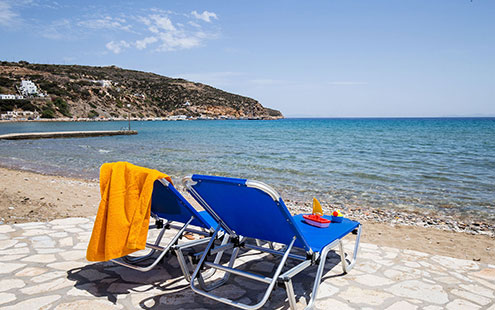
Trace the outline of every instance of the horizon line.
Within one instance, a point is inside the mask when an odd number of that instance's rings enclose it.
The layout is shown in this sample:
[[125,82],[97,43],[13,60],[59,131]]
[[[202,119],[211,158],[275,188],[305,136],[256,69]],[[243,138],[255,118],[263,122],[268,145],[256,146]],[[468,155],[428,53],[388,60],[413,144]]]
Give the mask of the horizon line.
[[401,119],[399,118],[408,119],[423,119],[428,118],[432,119],[439,118],[495,118],[495,115],[477,116],[472,116],[466,115],[468,116],[284,116],[285,119]]

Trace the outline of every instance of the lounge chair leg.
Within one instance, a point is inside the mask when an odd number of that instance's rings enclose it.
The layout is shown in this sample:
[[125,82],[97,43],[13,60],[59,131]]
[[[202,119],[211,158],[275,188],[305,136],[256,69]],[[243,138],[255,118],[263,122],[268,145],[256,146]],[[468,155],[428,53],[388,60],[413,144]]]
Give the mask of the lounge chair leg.
[[[308,310],[313,308],[314,301],[316,300],[318,290],[323,273],[326,260],[328,253],[335,245],[334,242],[323,249],[320,256],[320,261],[314,283],[311,298],[306,308],[304,309]],[[357,254],[359,246],[361,231],[361,225],[359,225],[358,232],[354,249],[353,258],[349,266],[345,260],[345,254],[343,250],[343,244],[341,240],[336,241],[339,243],[341,259],[342,261],[344,272],[345,273],[349,272],[353,267],[356,261]]]
[[[225,234],[223,238],[220,246],[223,246],[227,244],[230,239],[230,236],[227,234]],[[219,263],[223,255],[224,251],[221,251],[217,253],[215,258],[214,263]]]
[[[203,274],[202,277],[206,280],[211,277],[216,273],[216,269],[212,268],[211,268]],[[223,255],[224,251],[221,251],[217,253],[215,257],[214,263],[219,263]],[[225,234],[223,238],[222,242],[220,246],[227,244],[230,239],[230,236],[227,234]]]
[[295,310],[296,308],[296,302],[295,295],[292,282],[291,279],[289,279],[285,281],[284,282],[286,289],[287,294],[290,307],[291,310]]
[[323,274],[327,256],[330,249],[334,247],[334,245],[332,246],[328,246],[323,249],[320,255],[320,261],[315,278],[312,292],[310,300],[307,305],[305,309],[306,310],[312,309],[317,296],[317,295],[321,280]]
[[[227,282],[230,276],[230,273],[226,272],[222,278],[213,284],[209,286],[206,285],[204,281],[210,277],[215,273],[216,269],[213,268],[208,271],[213,270],[213,274],[203,275],[199,274],[201,277],[200,282],[199,282],[202,288],[206,291],[210,291],[217,288],[221,286]],[[230,259],[228,265],[229,268],[232,268],[237,258],[240,251],[240,249],[238,248],[234,248]],[[223,253],[223,251],[218,253],[215,259],[215,263],[219,263],[220,259],[219,260],[218,254]],[[246,239],[242,237],[241,242],[245,240]],[[217,260],[218,257],[218,262]]]
[[182,252],[183,251],[179,249],[175,249],[175,253],[176,253],[179,264],[182,272],[187,282],[190,282],[191,276],[191,275],[187,266],[187,262]]
[[[201,286],[202,279],[200,273],[201,268],[205,262],[208,251],[212,246],[212,242],[209,243],[196,268],[193,274],[191,282],[191,288],[194,292],[217,301],[224,303],[228,305],[248,310],[261,308],[267,301],[278,279],[296,239],[295,240],[295,236],[292,241],[287,248],[277,268],[261,301],[254,305],[247,305],[242,303],[236,302],[227,298],[220,297],[197,288],[195,281],[197,279]],[[251,278],[256,275],[251,274],[249,277],[247,273],[243,273],[245,277]],[[228,272],[232,272],[237,274],[241,271],[235,272],[232,270],[227,270]],[[218,227],[214,234],[218,233],[219,227]],[[237,253],[233,253],[233,257],[237,256]],[[233,263],[234,259],[230,259],[232,260],[228,264]],[[212,266],[217,268],[220,266]],[[265,279],[260,282],[265,282]]]
[[342,240],[339,240],[339,245],[340,255],[343,272],[345,274],[349,273],[348,272],[347,267],[347,261],[346,261],[344,249]]
[[340,250],[342,263],[343,271],[344,273],[348,273],[354,266],[356,262],[358,250],[359,248],[360,238],[362,229],[362,225],[359,225],[357,234],[356,238],[353,252],[352,259],[348,264],[345,258],[345,254],[343,248],[342,242],[340,242]]

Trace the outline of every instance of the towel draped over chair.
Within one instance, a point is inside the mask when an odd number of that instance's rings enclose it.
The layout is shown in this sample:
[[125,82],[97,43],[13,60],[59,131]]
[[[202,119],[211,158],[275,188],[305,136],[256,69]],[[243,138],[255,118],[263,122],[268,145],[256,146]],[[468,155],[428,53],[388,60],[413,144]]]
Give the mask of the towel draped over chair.
[[150,208],[154,181],[164,178],[171,183],[170,177],[163,173],[152,169],[136,166],[126,162],[104,163],[100,170],[100,184],[101,200],[86,255],[88,261],[104,261],[121,257],[145,248],[150,217]]

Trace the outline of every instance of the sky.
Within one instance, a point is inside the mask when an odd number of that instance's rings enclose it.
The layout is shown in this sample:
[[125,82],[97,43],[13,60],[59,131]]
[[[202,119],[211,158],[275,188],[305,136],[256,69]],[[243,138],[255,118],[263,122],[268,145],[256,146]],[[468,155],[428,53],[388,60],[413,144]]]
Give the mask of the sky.
[[0,0],[0,60],[38,63],[107,66],[111,65],[204,83],[231,92],[254,98],[267,107],[278,109],[287,117],[433,117],[456,116],[495,116],[495,1],[489,0],[397,0],[251,1],[234,0],[230,1],[88,1]]

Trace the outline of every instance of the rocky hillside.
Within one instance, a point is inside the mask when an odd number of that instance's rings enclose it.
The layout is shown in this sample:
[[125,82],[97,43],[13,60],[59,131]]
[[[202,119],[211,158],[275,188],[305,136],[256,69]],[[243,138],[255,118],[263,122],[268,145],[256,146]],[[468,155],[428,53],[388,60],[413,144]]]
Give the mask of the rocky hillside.
[[69,117],[74,118],[112,118],[127,117],[128,113],[137,118],[169,117],[176,115],[184,115],[191,117],[275,119],[284,117],[279,111],[263,107],[259,102],[253,99],[229,93],[204,84],[191,82],[183,79],[175,79],[151,73],[123,69],[115,66],[99,67],[72,65],[56,65],[34,64],[22,61],[18,63],[12,62],[0,62],[0,94],[18,94],[18,87],[22,79],[33,81],[42,95],[46,93],[47,97],[31,96],[23,100],[0,100],[0,109],[4,112],[14,108],[37,111],[45,118]]

